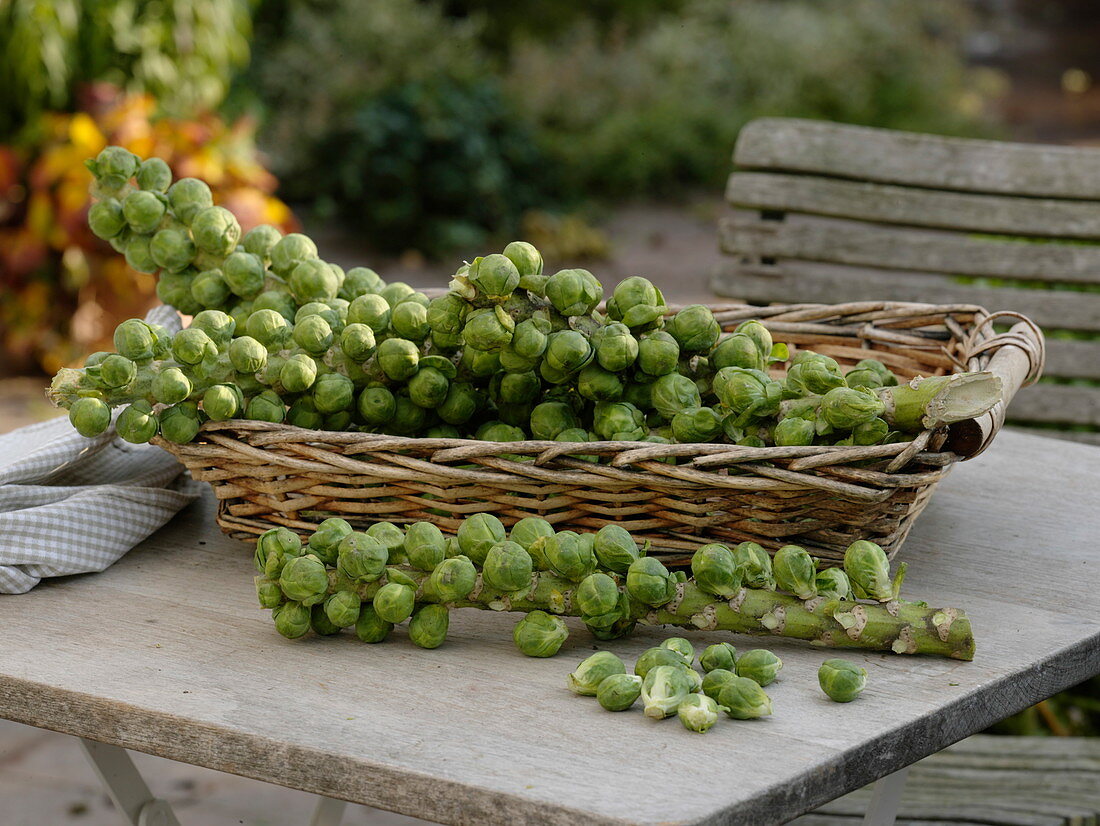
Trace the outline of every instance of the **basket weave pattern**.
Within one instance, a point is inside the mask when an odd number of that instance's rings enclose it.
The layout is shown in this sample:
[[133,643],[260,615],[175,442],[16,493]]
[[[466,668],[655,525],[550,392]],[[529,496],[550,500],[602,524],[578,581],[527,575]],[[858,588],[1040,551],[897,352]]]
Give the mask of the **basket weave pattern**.
[[[272,526],[283,525],[305,534],[326,517],[341,516],[360,528],[381,520],[402,524],[425,519],[452,533],[470,513],[491,512],[507,525],[527,516],[541,516],[560,528],[595,530],[611,520],[652,543],[659,555],[675,561],[704,542],[756,541],[773,550],[786,543],[798,543],[824,559],[837,560],[855,538],[873,539],[892,555],[900,546],[939,481],[961,457],[947,448],[947,430],[921,432],[912,442],[864,447],[809,446],[752,448],[725,444],[659,444],[628,442],[567,443],[534,441],[507,443],[400,437],[366,433],[310,431],[286,425],[242,420],[205,424],[197,441],[184,445],[156,441],[179,458],[197,479],[210,482],[219,501],[218,524],[231,536],[249,541]],[[901,379],[985,368],[998,351],[998,339],[1026,350],[1032,379],[1042,364],[1041,338],[995,336],[985,311],[975,306],[864,302],[839,305],[722,306],[713,310],[726,331],[749,318],[761,318],[777,340],[831,356],[846,365],[871,356],[885,362]],[[573,457],[569,454],[601,455],[600,464]],[[996,431],[998,422],[983,439],[981,450]]]

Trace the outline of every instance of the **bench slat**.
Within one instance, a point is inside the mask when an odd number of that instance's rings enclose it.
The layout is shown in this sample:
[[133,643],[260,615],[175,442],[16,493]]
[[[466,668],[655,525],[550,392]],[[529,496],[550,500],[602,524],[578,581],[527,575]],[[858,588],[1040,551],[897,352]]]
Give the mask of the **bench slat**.
[[1043,375],[1065,378],[1080,379],[1100,379],[1100,341],[1086,341],[1053,339],[1046,337],[1046,363]]
[[858,181],[841,180],[815,176],[760,172],[734,172],[727,181],[726,198],[733,207],[806,213],[824,216],[854,218],[880,223],[991,233],[1088,239],[1100,238],[1100,203],[948,192]]
[[756,257],[792,258],[898,270],[914,270],[958,275],[1095,284],[1100,276],[1100,247],[1052,243],[1031,243],[974,237],[965,233],[938,230],[900,228],[842,219],[792,215],[781,221],[764,220],[755,212],[736,212],[721,222],[722,251]]
[[1100,387],[1041,384],[1020,390],[1013,399],[1009,409],[1009,419],[1020,422],[1063,423],[1100,426]]
[[1100,199],[1100,149],[1031,145],[928,135],[808,120],[764,118],[751,122],[740,131],[733,162],[741,168],[783,170],[955,191],[1082,199]]

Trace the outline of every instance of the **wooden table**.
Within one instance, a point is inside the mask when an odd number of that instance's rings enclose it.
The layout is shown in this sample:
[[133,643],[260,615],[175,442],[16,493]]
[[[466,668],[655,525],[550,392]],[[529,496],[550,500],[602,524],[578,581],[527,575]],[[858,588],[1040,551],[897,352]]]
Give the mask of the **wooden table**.
[[[908,597],[967,609],[979,644],[974,663],[858,652],[846,654],[871,672],[863,698],[846,706],[828,702],[816,686],[816,668],[829,652],[805,645],[766,640],[785,662],[781,680],[769,688],[776,710],[774,717],[742,723],[724,719],[705,737],[689,733],[674,720],[654,723],[638,711],[614,715],[565,689],[566,674],[597,645],[581,628],[554,659],[527,659],[512,647],[513,617],[477,611],[456,611],[447,643],[435,652],[414,648],[400,630],[381,646],[362,645],[352,635],[285,641],[274,632],[268,614],[254,605],[250,549],[223,537],[213,525],[211,500],[200,502],[105,573],[46,583],[25,596],[0,599],[0,717],[440,822],[474,824],[777,823],[898,769],[1100,671],[1100,518],[1100,449],[1003,432],[987,455],[958,467],[943,484],[902,551],[909,563]],[[627,639],[600,645],[630,659],[666,635],[648,628]],[[699,646],[723,636],[697,633]]]

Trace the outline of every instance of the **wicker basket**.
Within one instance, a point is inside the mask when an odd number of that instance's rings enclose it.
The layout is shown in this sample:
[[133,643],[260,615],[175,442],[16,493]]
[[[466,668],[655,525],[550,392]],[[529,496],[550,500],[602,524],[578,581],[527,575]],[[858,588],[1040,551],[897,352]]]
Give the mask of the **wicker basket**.
[[[339,516],[360,527],[382,520],[401,524],[427,519],[452,532],[469,513],[491,512],[510,524],[525,516],[540,515],[560,528],[593,529],[612,521],[653,542],[654,549],[674,563],[704,541],[738,542],[752,539],[773,550],[786,543],[799,543],[820,557],[836,561],[855,538],[873,539],[893,555],[953,462],[984,450],[1003,422],[1004,406],[1020,386],[1036,379],[1043,365],[1042,335],[1031,322],[1012,314],[991,314],[976,306],[866,302],[837,305],[720,306],[713,309],[725,330],[748,318],[761,318],[778,340],[829,355],[846,365],[873,355],[903,377],[983,369],[1000,374],[1006,400],[983,418],[919,434],[912,442],[864,447],[809,446],[752,448],[721,444],[586,443],[582,446],[540,441],[508,443],[398,437],[366,433],[313,431],[252,421],[206,423],[197,441],[184,445],[156,441],[188,467],[195,478],[210,482],[219,501],[218,523],[228,535],[247,540],[278,524],[306,534],[325,517]],[[606,456],[598,465],[568,457],[571,452]],[[1005,326],[1007,315],[1016,323],[1008,333],[995,334],[993,321]]]

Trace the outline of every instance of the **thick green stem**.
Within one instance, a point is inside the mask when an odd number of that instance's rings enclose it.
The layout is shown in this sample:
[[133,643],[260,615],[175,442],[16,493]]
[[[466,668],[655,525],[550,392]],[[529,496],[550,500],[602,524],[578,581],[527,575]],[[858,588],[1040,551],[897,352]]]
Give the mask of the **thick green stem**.
[[985,413],[1000,401],[1002,388],[1000,378],[991,372],[974,372],[924,378],[918,377],[905,385],[879,388],[875,391],[887,407],[883,417],[893,428],[908,432],[918,432],[924,429],[933,429],[957,422],[975,418]]

